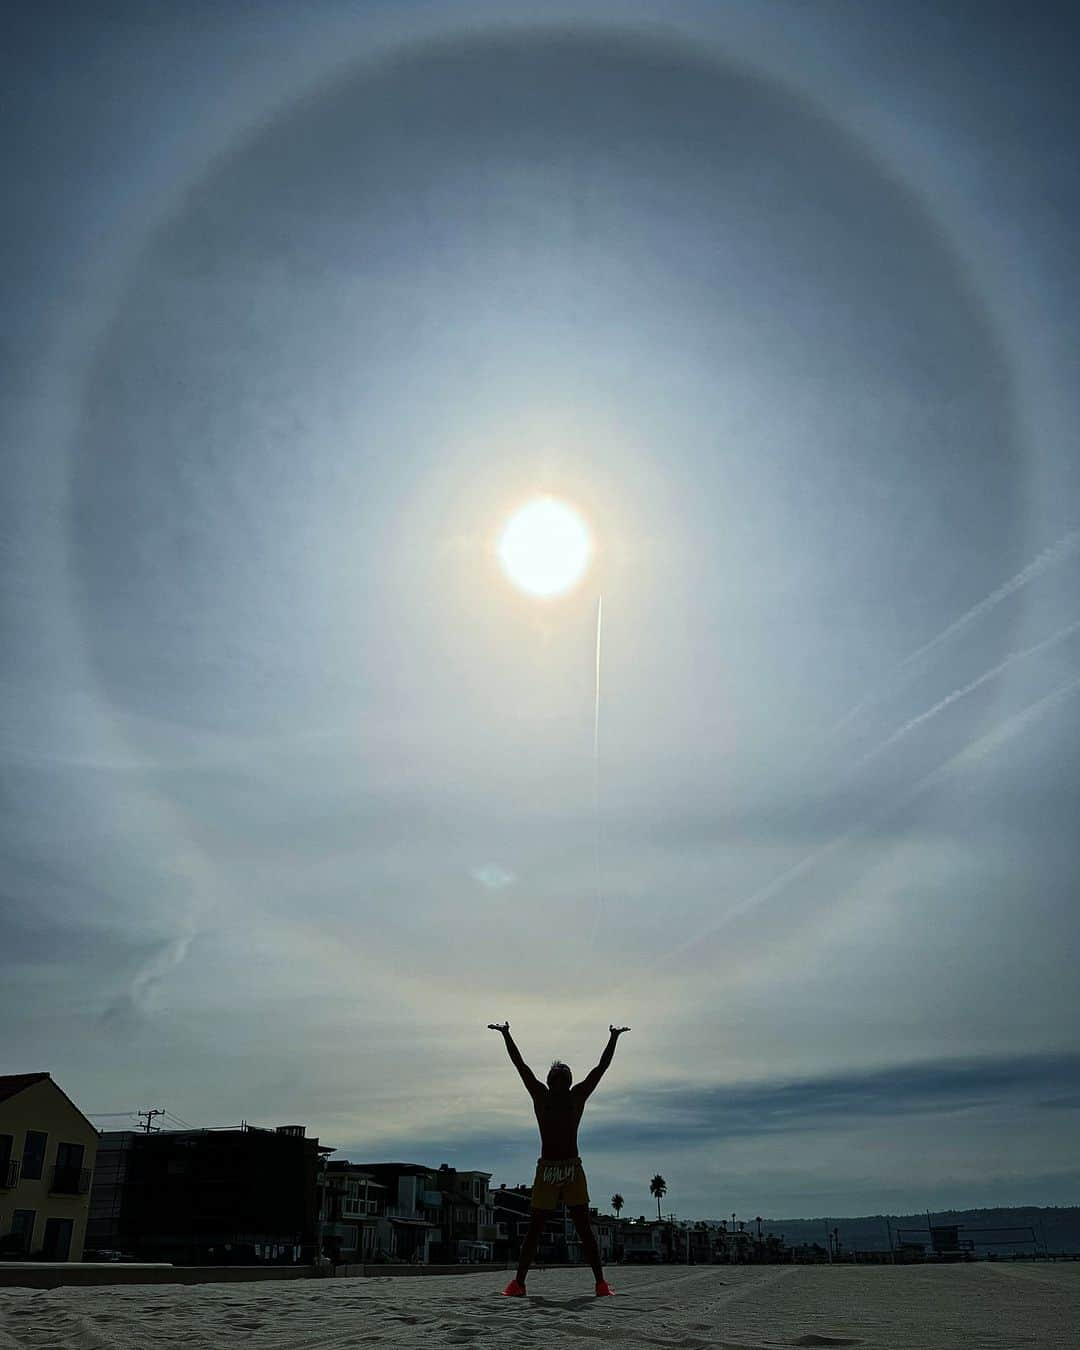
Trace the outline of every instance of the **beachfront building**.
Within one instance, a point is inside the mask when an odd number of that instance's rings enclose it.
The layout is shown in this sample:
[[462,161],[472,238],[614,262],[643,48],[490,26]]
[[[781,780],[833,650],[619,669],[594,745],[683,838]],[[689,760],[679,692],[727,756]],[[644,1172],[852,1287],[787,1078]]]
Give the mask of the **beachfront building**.
[[669,1246],[666,1222],[648,1219],[643,1215],[638,1219],[625,1222],[622,1227],[623,1260],[627,1263],[649,1264],[662,1262],[668,1259]]
[[325,1161],[319,1180],[319,1216],[321,1251],[335,1263],[362,1263],[373,1259],[376,1248],[379,1215],[384,1213],[386,1187],[377,1181],[371,1173],[347,1161]]
[[759,1259],[759,1246],[752,1232],[747,1230],[743,1221],[731,1222],[721,1221],[715,1243],[715,1258],[718,1262],[733,1264],[749,1264]]
[[[605,1265],[613,1263],[615,1255],[615,1219],[608,1215],[600,1215],[597,1209],[590,1207],[589,1212],[591,1226],[597,1242],[601,1263]],[[563,1220],[568,1259],[575,1263],[584,1263],[586,1259],[583,1247],[572,1217],[567,1210],[563,1210]]]
[[[517,1262],[529,1227],[531,1204],[531,1187],[524,1185],[509,1187],[504,1184],[491,1193],[497,1233],[491,1260]],[[584,1251],[573,1220],[565,1206],[553,1211],[540,1235],[535,1264],[558,1263],[585,1263]],[[590,1218],[603,1265],[611,1264],[617,1257],[616,1221],[610,1215],[601,1215],[596,1208],[589,1208]]]
[[[492,1192],[495,1215],[497,1236],[493,1259],[517,1261],[529,1227],[531,1206],[531,1187],[525,1184],[509,1187],[504,1184]],[[573,1224],[562,1210],[555,1209],[540,1232],[535,1259],[538,1266],[550,1263],[562,1263],[570,1260],[567,1238],[567,1222],[573,1230]]]
[[701,1220],[687,1224],[681,1240],[685,1243],[686,1259],[689,1264],[708,1264],[714,1261],[717,1241],[718,1225]]
[[528,1231],[530,1207],[529,1188],[524,1186],[510,1188],[504,1184],[492,1190],[492,1203],[496,1232],[496,1237],[493,1249],[493,1261],[517,1263],[520,1256],[521,1246]]
[[435,1259],[443,1262],[470,1264],[493,1260],[498,1233],[495,1216],[494,1197],[490,1183],[492,1173],[474,1170],[458,1170],[443,1163],[429,1178],[432,1187],[438,1190],[442,1200],[440,1234]]
[[304,1125],[264,1129],[243,1123],[239,1127],[153,1132],[114,1131],[102,1133],[92,1193],[87,1243],[91,1248],[119,1250],[147,1260],[189,1264],[284,1264],[312,1261],[316,1255],[318,1230],[318,1177],[323,1156],[335,1151],[306,1136]]
[[58,1261],[81,1261],[84,1250],[91,1180],[98,1146],[98,1131],[46,1071],[0,1076],[0,1254]]
[[356,1164],[361,1171],[371,1175],[383,1187],[382,1202],[377,1206],[371,1252],[365,1260],[428,1264],[433,1250],[441,1238],[442,1195],[431,1183],[431,1169],[421,1164],[401,1162]]

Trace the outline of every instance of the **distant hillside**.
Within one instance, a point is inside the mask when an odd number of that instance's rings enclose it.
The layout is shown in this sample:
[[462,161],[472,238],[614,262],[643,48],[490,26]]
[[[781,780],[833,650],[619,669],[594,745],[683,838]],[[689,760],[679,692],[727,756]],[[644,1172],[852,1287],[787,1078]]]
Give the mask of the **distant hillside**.
[[[921,1229],[923,1234],[904,1234],[911,1240],[929,1242],[926,1212],[919,1214],[803,1219],[769,1219],[762,1222],[762,1233],[783,1234],[788,1246],[817,1242],[824,1247],[826,1229],[838,1228],[842,1245],[848,1249],[867,1250],[888,1250],[887,1220],[891,1223],[895,1242],[898,1229]],[[1021,1207],[931,1212],[934,1226],[956,1224],[965,1229],[1005,1229],[1017,1226],[1031,1226],[1050,1252],[1080,1252],[1080,1206],[1065,1207]],[[976,1252],[996,1251],[1002,1254],[1032,1249],[1010,1244],[1007,1233],[967,1233],[967,1237],[994,1240],[992,1246],[978,1245]]]

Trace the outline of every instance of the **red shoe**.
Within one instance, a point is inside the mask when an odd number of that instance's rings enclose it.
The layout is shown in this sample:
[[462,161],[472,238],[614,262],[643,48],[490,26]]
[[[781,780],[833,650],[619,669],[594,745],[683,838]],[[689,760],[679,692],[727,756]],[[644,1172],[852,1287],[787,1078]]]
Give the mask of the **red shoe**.
[[606,1280],[601,1280],[596,1283],[595,1291],[596,1296],[614,1296],[615,1292],[609,1285]]
[[526,1288],[514,1277],[503,1291],[504,1296],[518,1297],[526,1295]]

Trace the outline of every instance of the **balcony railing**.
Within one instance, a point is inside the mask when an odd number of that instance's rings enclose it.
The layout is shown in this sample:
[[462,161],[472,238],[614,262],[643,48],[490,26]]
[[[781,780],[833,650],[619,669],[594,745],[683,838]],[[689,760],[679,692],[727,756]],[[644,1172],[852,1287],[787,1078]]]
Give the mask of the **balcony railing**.
[[18,1185],[20,1172],[20,1162],[16,1160],[10,1160],[5,1164],[0,1164],[0,1189],[13,1189]]
[[341,1208],[342,1217],[359,1218],[373,1216],[377,1214],[377,1201],[373,1200],[363,1201],[358,1199],[352,1200],[347,1198],[342,1201]]
[[84,1195],[90,1190],[91,1169],[85,1168],[56,1165],[52,1169],[49,1189],[51,1194],[76,1195]]

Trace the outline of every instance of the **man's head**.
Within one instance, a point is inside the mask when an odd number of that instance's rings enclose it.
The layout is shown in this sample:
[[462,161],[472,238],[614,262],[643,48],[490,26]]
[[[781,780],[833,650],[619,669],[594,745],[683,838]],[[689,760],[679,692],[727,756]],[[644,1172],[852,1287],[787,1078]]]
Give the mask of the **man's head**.
[[557,1060],[552,1063],[547,1075],[547,1084],[553,1091],[568,1092],[572,1082],[572,1073],[568,1065],[562,1062]]

